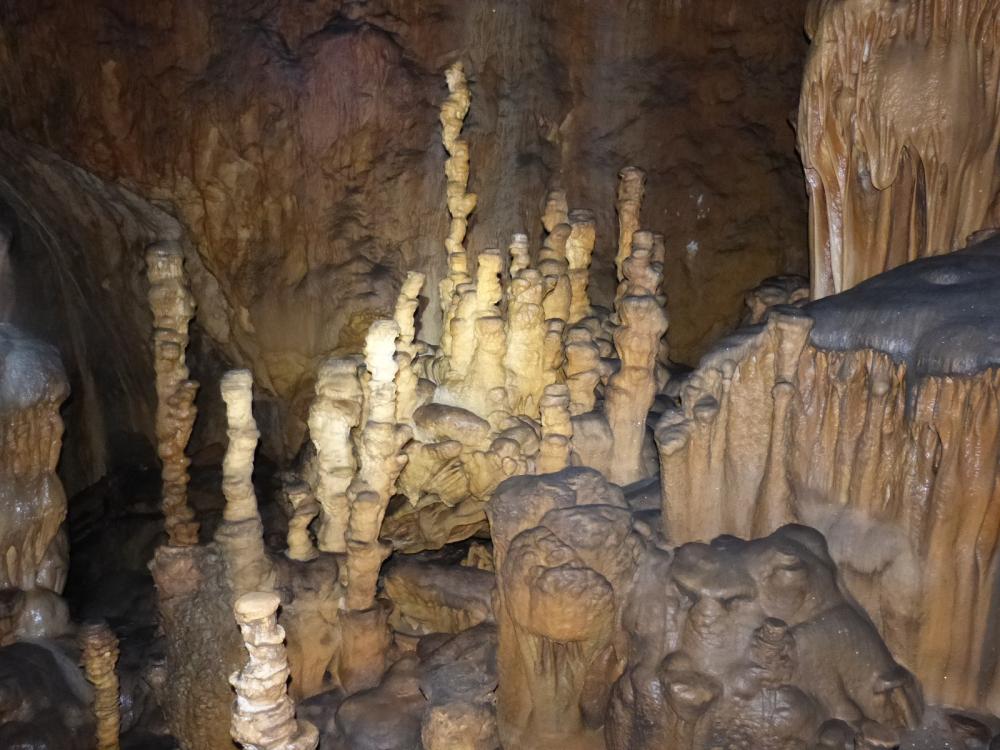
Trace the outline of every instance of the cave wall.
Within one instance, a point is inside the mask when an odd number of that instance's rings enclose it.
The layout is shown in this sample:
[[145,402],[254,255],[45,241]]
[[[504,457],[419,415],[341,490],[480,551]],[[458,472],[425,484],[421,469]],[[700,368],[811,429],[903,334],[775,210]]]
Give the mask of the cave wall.
[[[661,0],[647,3],[511,2],[172,0],[138,3],[121,0],[4,0],[0,5],[0,129],[0,167],[14,211],[36,213],[58,230],[59,246],[71,244],[81,224],[108,236],[86,204],[66,191],[89,192],[90,183],[61,184],[16,163],[23,144],[38,144],[115,190],[123,189],[161,214],[192,250],[188,269],[205,277],[194,290],[199,306],[196,324],[227,361],[250,367],[258,384],[282,403],[265,438],[279,451],[298,447],[316,360],[333,350],[357,350],[371,319],[388,311],[403,271],[423,269],[432,295],[443,272],[447,218],[437,109],[444,93],[441,70],[456,57],[465,60],[474,96],[465,134],[472,146],[472,189],[481,197],[467,242],[473,254],[525,230],[540,241],[542,198],[550,185],[566,186],[572,204],[597,210],[599,237],[594,286],[598,302],[613,295],[614,179],[619,167],[634,162],[649,173],[645,223],[665,233],[674,357],[692,361],[711,337],[738,320],[744,290],[778,271],[802,271],[806,260],[805,196],[788,118],[794,108],[805,49],[802,2],[787,0],[761,8],[748,0]],[[121,405],[103,410],[105,421],[149,425],[149,418],[116,413],[138,399],[150,410],[146,339],[148,320],[137,270],[143,242],[98,239],[73,271],[81,289],[65,299],[91,344],[107,327],[129,377],[118,378]],[[436,321],[425,315],[423,334],[434,340]]]

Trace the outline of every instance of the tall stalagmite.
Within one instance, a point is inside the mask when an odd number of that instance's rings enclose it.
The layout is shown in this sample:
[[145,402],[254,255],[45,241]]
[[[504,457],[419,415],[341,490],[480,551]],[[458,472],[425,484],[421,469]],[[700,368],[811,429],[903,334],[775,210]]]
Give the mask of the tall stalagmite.
[[263,527],[258,510],[257,500],[252,478],[255,453],[259,435],[252,411],[253,393],[252,374],[247,370],[229,371],[222,379],[221,391],[226,407],[229,443],[223,463],[223,490],[226,500],[222,521],[214,536],[224,552],[230,586],[234,599],[248,592],[273,590],[275,583],[275,571],[263,543]]
[[198,524],[187,501],[188,467],[190,462],[185,453],[196,415],[194,400],[198,384],[190,379],[186,361],[189,325],[195,310],[194,298],[189,290],[183,266],[184,260],[181,248],[175,242],[161,242],[151,246],[146,252],[147,274],[149,282],[149,300],[154,322],[153,338],[157,401],[156,422],[157,450],[162,463],[162,502],[169,542],[175,546],[190,546],[198,543]]
[[79,635],[81,650],[81,657],[87,679],[94,687],[94,710],[96,722],[96,750],[119,750],[120,702],[119,682],[116,670],[119,654],[118,639],[106,622],[90,622],[82,626]]

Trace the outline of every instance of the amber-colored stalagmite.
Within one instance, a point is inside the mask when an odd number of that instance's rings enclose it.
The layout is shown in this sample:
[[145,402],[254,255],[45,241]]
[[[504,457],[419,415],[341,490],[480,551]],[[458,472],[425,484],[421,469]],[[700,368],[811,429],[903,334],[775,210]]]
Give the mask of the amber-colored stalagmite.
[[619,227],[618,247],[616,257],[616,268],[619,279],[624,278],[623,265],[626,259],[631,255],[633,234],[640,228],[640,212],[645,189],[645,173],[637,167],[625,167],[619,174],[619,180],[616,205],[618,215]]
[[114,633],[105,622],[91,622],[83,625],[79,634],[81,649],[81,657],[87,678],[94,688],[94,709],[96,721],[96,750],[119,750],[120,706],[119,682],[116,671],[119,654],[118,640]]
[[183,267],[183,255],[179,246],[172,242],[160,242],[150,247],[146,252],[147,273],[149,284],[149,301],[154,323],[153,342],[157,400],[156,424],[157,450],[162,463],[162,502],[168,536],[171,545],[182,546],[198,544],[198,524],[187,502],[188,467],[190,462],[185,451],[194,423],[196,411],[194,401],[198,384],[190,379],[185,357],[188,343],[188,327],[195,310],[194,298],[189,290]]
[[252,481],[253,463],[259,435],[252,411],[253,382],[251,373],[245,369],[227,372],[221,383],[222,397],[226,405],[229,444],[223,463],[223,492],[226,498],[222,521],[214,537],[224,552],[229,582],[234,598],[253,591],[268,591],[275,587],[275,571],[263,543],[263,526],[259,515],[256,495]]
[[477,199],[475,194],[467,192],[469,176],[469,147],[467,142],[459,138],[463,123],[469,109],[471,96],[461,62],[456,62],[445,72],[450,95],[441,107],[442,142],[449,155],[445,165],[447,180],[447,200],[451,223],[448,237],[445,242],[448,264],[448,275],[439,284],[440,304],[446,321],[442,336],[442,347],[447,355],[451,353],[445,342],[449,341],[448,326],[450,321],[449,308],[453,303],[453,295],[458,286],[470,280],[468,257],[464,244],[468,223],[468,217],[475,208]]
[[420,350],[415,340],[415,322],[419,301],[419,296],[425,280],[425,274],[410,270],[402,284],[396,304],[394,319],[400,331],[396,346],[397,352],[396,357],[398,368],[396,379],[397,391],[396,418],[399,423],[412,423],[413,413],[422,403],[419,374],[414,364]]
[[236,602],[234,610],[249,657],[245,666],[229,678],[237,694],[233,705],[232,738],[247,750],[316,750],[319,740],[318,730],[311,723],[295,720],[294,705],[287,693],[286,684],[290,675],[284,643],[284,630],[277,622],[277,611],[280,601],[277,593],[253,592],[242,595]]
[[356,463],[351,435],[353,429],[360,424],[362,409],[362,392],[358,372],[358,363],[352,359],[331,359],[322,364],[317,374],[316,396],[311,407],[308,421],[311,439],[316,449],[318,470],[317,500],[322,508],[317,537],[319,549],[326,552],[345,553],[347,548],[346,536],[350,513],[350,507],[347,492],[355,471]]
[[799,151],[805,165],[810,204],[812,290],[815,298],[839,292],[883,271],[919,257],[948,252],[964,246],[972,232],[1000,224],[1000,170],[996,158],[1000,142],[1000,62],[996,51],[1000,40],[1000,4],[994,0],[922,0],[861,2],[857,0],[812,0],[807,27],[813,40],[803,83],[798,124]]
[[[666,412],[656,430],[662,472],[664,531],[671,541],[707,540],[722,532],[743,537],[763,535],[792,520],[824,532],[849,590],[871,615],[891,648],[921,679],[929,698],[937,702],[998,710],[1000,686],[991,656],[1000,542],[1000,379],[988,332],[978,345],[962,317],[968,309],[979,331],[996,319],[961,289],[979,290],[997,274],[996,248],[972,255],[972,249],[899,268],[844,294],[795,310],[772,312],[764,329],[752,329],[721,344],[704,359],[682,391],[682,408]],[[896,358],[865,345],[867,340],[898,353]],[[940,279],[950,279],[945,295]]]

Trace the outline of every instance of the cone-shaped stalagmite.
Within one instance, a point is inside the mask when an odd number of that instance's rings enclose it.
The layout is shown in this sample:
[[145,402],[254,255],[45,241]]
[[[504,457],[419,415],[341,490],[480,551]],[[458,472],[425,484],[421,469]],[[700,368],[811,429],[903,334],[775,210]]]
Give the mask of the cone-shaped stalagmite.
[[195,419],[194,399],[198,384],[190,380],[185,358],[188,341],[188,327],[195,310],[194,299],[187,287],[181,249],[176,243],[162,242],[151,246],[146,253],[147,273],[149,284],[149,300],[154,322],[153,338],[157,401],[156,424],[157,448],[162,464],[162,502],[169,542],[176,546],[198,544],[198,525],[187,502],[188,467],[190,463],[185,451]]

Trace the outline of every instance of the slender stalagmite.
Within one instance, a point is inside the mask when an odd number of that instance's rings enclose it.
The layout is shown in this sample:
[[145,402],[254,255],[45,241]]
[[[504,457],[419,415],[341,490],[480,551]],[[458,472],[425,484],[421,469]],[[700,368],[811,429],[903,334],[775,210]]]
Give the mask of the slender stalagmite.
[[590,302],[588,290],[591,259],[596,240],[595,218],[592,212],[587,210],[573,210],[569,215],[571,231],[566,244],[566,255],[571,292],[571,299],[569,315],[567,322],[571,325],[590,315]]
[[351,436],[352,430],[359,425],[362,411],[362,392],[358,374],[358,363],[351,359],[330,359],[322,364],[317,375],[316,394],[308,419],[310,435],[317,452],[318,480],[316,495],[321,508],[321,516],[317,539],[319,549],[325,552],[342,553],[347,551],[346,537],[350,511],[347,491],[355,472],[356,464]]
[[527,269],[530,265],[530,255],[527,235],[522,233],[514,233],[509,248],[510,261],[509,274],[511,279],[515,279],[523,269]]
[[259,514],[252,478],[254,454],[256,450],[259,434],[252,412],[252,376],[248,370],[235,370],[224,374],[221,384],[222,397],[226,405],[228,446],[223,463],[223,490],[226,500],[222,522],[214,535],[224,552],[229,580],[235,598],[251,591],[272,590],[275,582],[274,569],[263,543],[263,527]]
[[545,320],[542,305],[544,290],[542,276],[537,270],[526,268],[519,271],[508,289],[508,303],[506,325],[506,351],[504,362],[510,405],[514,413],[535,417],[538,413],[538,405],[545,384],[542,379],[545,338]]
[[367,610],[374,606],[378,572],[391,547],[379,541],[379,534],[388,504],[395,491],[396,481],[407,460],[402,448],[412,435],[410,427],[396,424],[395,343],[400,330],[393,320],[380,320],[370,327],[365,346],[365,361],[368,372],[366,384],[365,421],[361,434],[359,471],[348,489],[351,502],[347,544],[347,608],[351,610]]
[[320,511],[320,505],[316,500],[312,489],[306,481],[297,480],[288,484],[284,488],[285,496],[293,513],[288,522],[287,543],[286,555],[289,559],[306,562],[314,559],[318,556],[318,552],[309,533],[308,527]]
[[461,62],[455,62],[445,73],[450,94],[441,107],[442,142],[449,155],[445,165],[447,180],[447,199],[451,222],[448,236],[445,242],[448,258],[448,275],[439,284],[441,310],[446,316],[453,299],[453,295],[458,286],[470,280],[468,257],[464,244],[468,223],[468,217],[476,206],[476,195],[467,192],[469,176],[469,145],[459,137],[470,103],[470,93]]
[[622,169],[619,174],[619,182],[617,194],[616,208],[619,220],[619,238],[616,259],[616,268],[619,281],[624,279],[623,263],[631,255],[633,234],[640,228],[640,214],[645,185],[645,173],[639,168],[630,166]]
[[593,411],[596,403],[596,389],[601,379],[602,363],[599,350],[594,341],[592,332],[583,326],[574,326],[566,333],[564,346],[566,358],[564,372],[570,400],[570,413],[575,416]]
[[231,732],[233,739],[247,750],[316,750],[319,740],[318,731],[311,723],[296,720],[294,705],[287,692],[287,682],[290,674],[284,642],[285,636],[284,630],[277,622],[277,610],[281,600],[277,594],[266,592],[251,592],[240,597],[235,604],[234,610],[249,657],[245,666],[229,678],[237,696],[233,705]]
[[411,424],[413,413],[420,405],[418,391],[419,377],[414,365],[418,350],[415,340],[415,321],[420,295],[426,276],[421,272],[409,271],[404,281],[397,299],[394,318],[400,331],[396,346],[396,358],[398,369],[396,377],[397,390],[396,417],[397,422]]
[[198,524],[187,502],[188,468],[190,461],[184,454],[196,416],[194,400],[198,384],[190,379],[185,357],[188,340],[188,328],[195,311],[194,299],[189,290],[183,268],[183,255],[179,246],[172,242],[160,242],[151,246],[146,253],[147,273],[149,284],[149,301],[153,316],[154,331],[153,340],[157,400],[156,423],[157,450],[162,464],[162,504],[169,543],[173,546],[190,546],[198,543]]
[[96,750],[119,750],[120,714],[120,693],[116,667],[119,656],[118,639],[105,621],[85,623],[80,629],[79,638],[82,654],[82,660],[87,679],[94,686],[94,709],[96,721]]
[[552,384],[545,387],[540,406],[542,427],[542,438],[537,468],[540,474],[557,472],[570,466],[571,444],[573,432],[570,411],[570,397],[568,387],[562,384]]

